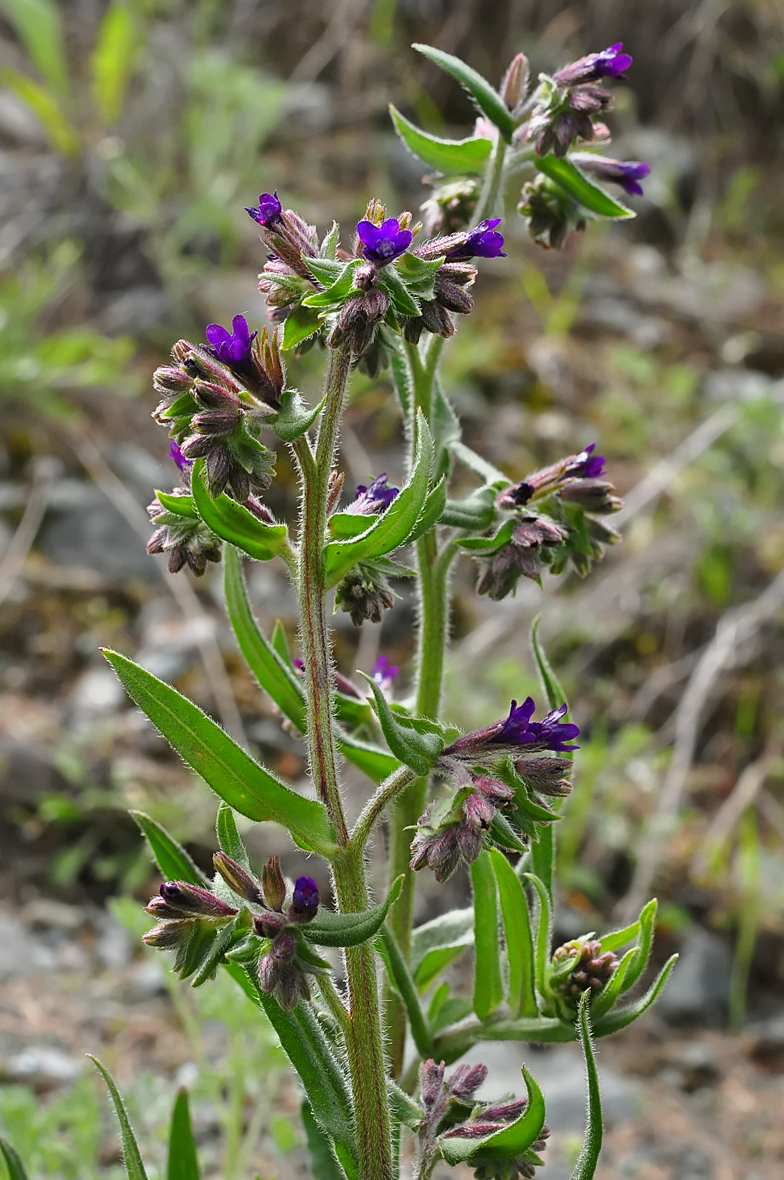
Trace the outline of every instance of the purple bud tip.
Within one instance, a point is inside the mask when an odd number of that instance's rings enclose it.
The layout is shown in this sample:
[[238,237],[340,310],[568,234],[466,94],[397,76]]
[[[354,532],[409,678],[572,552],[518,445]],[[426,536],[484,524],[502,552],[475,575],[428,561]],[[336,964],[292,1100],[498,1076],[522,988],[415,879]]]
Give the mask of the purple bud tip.
[[169,446],[169,456],[174,462],[182,475],[189,473],[193,465],[193,461],[187,459],[178,445],[174,440],[171,440]]
[[391,686],[398,674],[399,669],[397,665],[392,665],[387,655],[382,653],[375,662],[372,672],[372,676],[375,682],[382,688]]
[[413,239],[413,233],[406,229],[401,229],[397,218],[388,218],[380,227],[368,220],[362,220],[357,225],[357,233],[364,248],[364,256],[377,266],[385,266],[407,251]]
[[599,52],[591,54],[565,66],[555,74],[555,79],[559,84],[570,86],[598,80],[605,77],[616,78],[622,75],[633,63],[633,58],[629,54],[622,52],[623,42],[618,42]]
[[319,891],[316,883],[311,877],[303,876],[296,880],[293,895],[293,908],[295,913],[309,919],[315,915],[319,905]]
[[235,368],[247,367],[250,360],[252,343],[257,335],[256,330],[251,334],[246,320],[241,314],[232,319],[232,333],[218,324],[209,324],[206,329],[206,336],[211,346],[210,350],[214,356],[228,366]]
[[386,510],[399,493],[399,488],[392,486],[387,487],[387,473],[381,473],[368,485],[358,485],[356,497],[349,510],[355,513],[368,514],[377,514]]
[[264,193],[259,196],[259,207],[245,207],[250,217],[265,228],[271,228],[281,219],[282,207],[276,190],[273,194]]
[[568,467],[567,474],[571,476],[580,476],[584,478],[597,478],[604,474],[604,466],[605,460],[603,456],[593,454],[596,444],[591,442]]
[[500,218],[484,220],[468,232],[463,243],[446,254],[446,261],[453,261],[466,260],[476,257],[494,258],[507,256],[502,249],[504,242],[503,235],[495,230],[500,223]]

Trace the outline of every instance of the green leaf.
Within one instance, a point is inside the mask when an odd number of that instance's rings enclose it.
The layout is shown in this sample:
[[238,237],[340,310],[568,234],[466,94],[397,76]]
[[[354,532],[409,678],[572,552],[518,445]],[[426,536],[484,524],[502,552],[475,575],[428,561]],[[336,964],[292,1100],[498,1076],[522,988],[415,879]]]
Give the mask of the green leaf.
[[679,956],[675,953],[665,964],[656,979],[646,993],[637,1001],[622,1008],[616,1008],[596,1022],[594,1033],[597,1037],[609,1035],[626,1027],[640,1017],[656,1000],[661,993]]
[[21,1160],[17,1152],[7,1139],[0,1135],[0,1152],[5,1162],[8,1173],[8,1180],[29,1180]]
[[342,1173],[335,1160],[329,1139],[322,1130],[313,1115],[311,1107],[307,1100],[302,1100],[300,1112],[305,1132],[310,1158],[310,1171],[314,1180],[342,1180]]
[[350,261],[341,263],[341,269],[334,281],[326,286],[326,290],[313,292],[305,296],[302,301],[305,306],[325,310],[341,305],[353,292],[357,293],[354,283],[354,272],[361,263],[357,258]]
[[203,522],[220,537],[239,548],[256,560],[269,560],[281,552],[287,541],[287,528],[285,524],[269,525],[260,520],[241,504],[222,493],[216,499],[210,495],[206,485],[204,473],[205,459],[198,459],[194,464],[191,475],[191,486],[194,503]]
[[415,929],[412,934],[411,949],[411,969],[418,989],[423,992],[443,970],[462,953],[464,949],[474,943],[473,909],[469,907],[462,910],[451,911]]
[[497,1008],[503,998],[503,988],[501,972],[495,876],[488,852],[484,849],[470,867],[474,904],[475,975],[474,979],[473,1008],[478,1018],[483,1021]]
[[393,934],[386,925],[381,928],[377,942],[378,949],[384,962],[390,981],[398,992],[405,1007],[413,1040],[418,1051],[423,1059],[433,1056],[433,1042],[426,1018],[422,1010],[416,987]]
[[272,427],[277,435],[283,442],[292,443],[309,429],[323,409],[324,398],[313,408],[306,405],[298,391],[294,390],[284,390],[281,396],[281,405]]
[[541,1090],[527,1068],[523,1067],[522,1073],[526,1086],[528,1100],[523,1114],[510,1125],[482,1139],[470,1139],[466,1137],[438,1138],[442,1157],[452,1166],[468,1161],[479,1163],[480,1159],[513,1159],[520,1156],[530,1148],[540,1135],[545,1120],[545,1103]]
[[472,1040],[518,1040],[541,1044],[573,1042],[576,1038],[575,1024],[557,1018],[541,1016],[537,1018],[523,1018],[516,1020],[496,1020],[475,1030]]
[[307,257],[305,261],[308,268],[318,281],[327,289],[343,274],[346,269],[347,264],[345,260],[336,258],[317,258]]
[[401,314],[407,316],[418,316],[420,312],[420,307],[401,278],[394,266],[387,266],[380,271],[378,277],[379,286],[383,288],[390,299],[395,309]]
[[304,734],[306,726],[305,717],[306,708],[305,693],[302,679],[261,631],[253,615],[247,592],[240,554],[230,547],[224,554],[224,592],[228,616],[243,655],[254,676],[260,685],[269,695],[284,715]]
[[26,75],[10,67],[0,67],[0,86],[4,86],[13,91],[25,104],[39,120],[52,148],[57,152],[68,157],[73,157],[79,154],[80,144],[78,133],[70,122],[57,97],[48,89]]
[[535,658],[541,684],[546,696],[550,711],[559,708],[563,703],[567,703],[567,699],[563,689],[556,675],[552,669],[539,639],[539,627],[541,620],[541,615],[537,615],[532,622],[531,631],[531,643]]
[[2,9],[22,42],[30,58],[42,77],[54,91],[64,94],[69,90],[69,83],[63,22],[59,5],[53,0],[2,0]]
[[300,303],[286,316],[281,347],[283,351],[292,349],[320,330],[322,322],[316,311]]
[[639,924],[640,930],[638,950],[639,956],[629,971],[624,984],[623,991],[629,990],[637,981],[646,969],[649,960],[654,938],[656,917],[658,905],[657,898],[649,901],[640,913]]
[[535,985],[535,958],[527,899],[521,883],[510,863],[500,851],[494,848],[489,853],[498,886],[505,936],[507,957],[509,965],[509,989],[508,1002],[513,1017],[536,1017],[538,1009]]
[[308,941],[322,946],[339,947],[357,946],[375,936],[385,921],[388,911],[400,895],[404,878],[401,874],[393,883],[384,902],[359,913],[334,913],[320,908],[311,922],[300,927],[301,934]]
[[546,995],[548,988],[548,972],[550,961],[550,949],[552,940],[553,924],[551,897],[545,885],[537,875],[532,873],[525,873],[521,875],[533,885],[537,895],[539,908],[536,941],[536,984],[540,994]]
[[381,782],[400,767],[400,761],[388,752],[373,744],[364,741],[342,730],[338,730],[337,737],[339,749],[344,756],[377,783]]
[[427,498],[433,455],[433,440],[423,414],[419,410],[416,421],[416,440],[413,466],[410,477],[390,506],[365,532],[350,540],[328,542],[325,551],[326,586],[334,585],[355,565],[360,561],[384,556],[403,544],[418,520]]
[[174,494],[156,490],[155,495],[166,510],[176,515],[189,519],[199,519],[199,515],[194,505],[192,495]]
[[616,931],[609,932],[601,937],[600,944],[602,953],[609,950],[614,951],[630,942],[638,936],[640,929],[640,924],[638,920],[626,927]]
[[634,218],[636,214],[596,185],[585,176],[571,160],[549,154],[541,157],[534,155],[533,161],[537,168],[555,182],[571,197],[581,205],[598,216],[617,219],[627,219]]
[[240,835],[233,810],[227,803],[221,801],[216,818],[216,834],[220,850],[250,872],[250,863],[247,851]]
[[181,756],[221,798],[241,814],[258,821],[274,821],[286,826],[295,838],[322,854],[327,854],[334,844],[335,833],[322,803],[299,796],[237,745],[222,728],[179,692],[121,654],[107,649],[102,650],[129,694]]
[[463,500],[447,500],[439,522],[444,525],[477,532],[483,532],[494,524],[497,518],[495,503],[498,491],[491,486],[486,486],[475,491]]
[[536,837],[531,846],[531,860],[535,873],[544,885],[552,902],[555,879],[556,847],[555,823],[542,824],[537,828]]
[[130,810],[129,814],[136,822],[147,841],[156,864],[165,880],[183,881],[202,887],[209,887],[210,881],[198,868],[187,852],[166,830],[163,826],[140,810]]
[[510,518],[503,522],[492,537],[471,537],[461,538],[457,543],[461,549],[470,553],[488,553],[498,551],[511,539],[515,524],[514,518]]
[[442,139],[420,130],[403,116],[391,103],[389,111],[397,133],[409,150],[431,167],[446,175],[457,175],[461,176],[482,175],[492,150],[492,140],[480,137],[473,137],[457,141]]
[[97,1058],[89,1054],[89,1058],[94,1064],[104,1079],[109,1090],[120,1127],[123,1160],[128,1180],[148,1180],[140,1153],[123,1101],[110,1073]]
[[427,532],[441,520],[446,503],[446,491],[447,487],[446,478],[442,477],[428,494],[425,504],[413,528],[406,539],[405,544],[411,544]]
[[491,464],[485,459],[463,443],[458,438],[449,443],[449,448],[454,456],[470,470],[482,479],[484,483],[494,486],[500,490],[511,485],[512,481],[506,474]]
[[511,143],[515,125],[512,115],[499,94],[483,77],[460,59],[434,47],[415,43],[412,47],[456,78],[472,97],[479,108],[499,130],[507,143]]
[[328,520],[328,531],[338,539],[351,539],[364,532],[379,519],[379,514],[365,514],[347,511],[334,513]]
[[611,977],[600,991],[591,998],[591,1015],[593,1020],[597,1021],[611,1009],[621,993],[626,990],[625,981],[627,974],[639,957],[639,948],[633,947],[628,950],[621,959]]
[[108,8],[99,28],[97,39],[90,61],[93,97],[104,124],[108,126],[116,122],[121,115],[138,43],[137,29],[131,4],[114,1]]
[[319,249],[319,257],[322,259],[335,260],[337,250],[339,243],[339,226],[337,222],[333,221],[332,226],[321,242]]
[[172,1113],[168,1147],[167,1180],[200,1180],[200,1176],[195,1144],[192,1130],[187,1091],[182,1087],[177,1094]]
[[400,347],[395,347],[390,352],[390,372],[395,390],[399,401],[404,420],[408,421],[411,415],[411,408],[413,400],[413,390],[411,373],[407,357]]
[[413,1128],[420,1124],[424,1116],[423,1108],[389,1077],[387,1083],[387,1091],[391,1115],[393,1120]]
[[581,997],[577,1023],[585,1061],[588,1092],[588,1101],[585,1133],[582,1147],[569,1180],[593,1180],[598,1163],[603,1139],[603,1124],[598,1074],[593,1048],[589,1010],[589,992],[585,992]]
[[401,723],[392,711],[379,685],[369,675],[359,672],[367,681],[373,693],[376,710],[384,737],[392,753],[399,761],[408,766],[418,775],[423,776],[428,773],[444,745],[444,739],[435,733],[419,733]]

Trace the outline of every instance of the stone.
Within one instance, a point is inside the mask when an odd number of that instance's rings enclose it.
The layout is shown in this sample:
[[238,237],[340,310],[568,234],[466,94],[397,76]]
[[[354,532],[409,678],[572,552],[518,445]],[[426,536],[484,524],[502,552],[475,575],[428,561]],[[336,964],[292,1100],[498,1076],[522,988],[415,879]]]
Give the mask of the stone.
[[732,959],[730,950],[719,936],[695,924],[685,935],[681,949],[679,962],[656,1006],[658,1015],[672,1025],[701,1025],[716,1026],[724,1023],[727,1011]]
[[141,538],[100,490],[88,481],[64,480],[53,491],[48,512],[35,546],[57,565],[89,569],[119,580],[132,577],[155,582],[159,576],[155,563],[151,561]]
[[6,913],[0,913],[0,980],[26,976],[40,970],[50,970],[55,962],[53,952],[30,933],[16,916]]
[[48,1085],[75,1081],[83,1070],[82,1062],[56,1048],[45,1046],[29,1046],[6,1061],[5,1071],[11,1079],[34,1085]]

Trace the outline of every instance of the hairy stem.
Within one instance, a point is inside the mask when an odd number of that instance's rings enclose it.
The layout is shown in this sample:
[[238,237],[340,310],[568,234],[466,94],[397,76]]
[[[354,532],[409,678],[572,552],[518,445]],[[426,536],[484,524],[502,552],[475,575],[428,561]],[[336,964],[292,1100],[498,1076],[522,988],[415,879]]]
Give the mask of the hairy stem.
[[[331,681],[331,654],[326,615],[326,596],[323,561],[328,483],[334,459],[351,360],[348,349],[331,350],[326,381],[326,396],[315,453],[305,436],[294,445],[302,476],[302,501],[299,582],[302,642],[308,710],[307,732],[311,771],[319,795],[329,812],[340,848],[332,862],[336,898],[341,912],[357,912],[367,907],[368,897],[362,852],[348,848],[349,837],[339,789],[337,752],[334,738]],[[392,1149],[375,955],[370,942],[344,952],[350,1008],[344,1028],[350,1072],[361,1180],[392,1180]]]
[[495,143],[489,169],[486,175],[478,204],[474,214],[474,221],[478,223],[492,216],[498,205],[501,192],[507,150],[507,146],[502,136],[498,134]]

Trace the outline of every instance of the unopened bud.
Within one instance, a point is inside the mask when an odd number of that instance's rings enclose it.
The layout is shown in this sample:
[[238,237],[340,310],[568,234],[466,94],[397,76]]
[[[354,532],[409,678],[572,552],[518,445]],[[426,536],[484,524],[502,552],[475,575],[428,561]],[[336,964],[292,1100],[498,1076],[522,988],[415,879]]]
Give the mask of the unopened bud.
[[303,876],[296,879],[291,910],[293,914],[305,921],[311,920],[315,915],[319,906],[319,891],[316,883],[311,877]]
[[263,914],[254,916],[254,926],[257,932],[261,937],[268,938],[274,938],[278,935],[285,929],[288,919],[284,915],[273,910]]
[[528,87],[529,71],[528,61],[524,53],[518,53],[513,59],[507,70],[502,83],[500,93],[505,104],[510,111],[514,111],[523,100]]
[[265,864],[262,873],[262,884],[264,896],[267,904],[272,910],[281,911],[285,900],[286,888],[278,856],[272,856]]
[[222,852],[216,852],[213,857],[214,867],[232,891],[248,901],[263,904],[263,895],[256,881],[240,864]]

